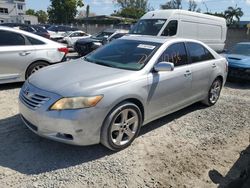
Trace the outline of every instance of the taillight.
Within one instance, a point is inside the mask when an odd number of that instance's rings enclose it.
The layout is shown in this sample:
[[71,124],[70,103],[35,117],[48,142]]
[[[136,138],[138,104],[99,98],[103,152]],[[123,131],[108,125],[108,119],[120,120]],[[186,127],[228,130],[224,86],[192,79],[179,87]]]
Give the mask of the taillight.
[[61,47],[63,48],[58,48],[58,51],[62,52],[66,54],[69,52],[69,49],[65,47]]

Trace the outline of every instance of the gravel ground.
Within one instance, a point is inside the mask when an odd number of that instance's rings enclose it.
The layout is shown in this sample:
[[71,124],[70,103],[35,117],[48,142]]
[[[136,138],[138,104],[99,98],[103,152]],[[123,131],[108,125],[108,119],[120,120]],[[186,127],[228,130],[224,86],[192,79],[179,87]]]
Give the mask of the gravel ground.
[[36,136],[25,127],[18,116],[17,97],[21,84],[0,85],[0,187],[81,187],[191,187],[223,187],[239,176],[241,171],[250,163],[250,148],[249,144],[250,124],[250,84],[240,85],[236,83],[229,83],[223,90],[220,100],[215,106],[207,108],[200,104],[196,104],[153,122],[142,128],[140,135],[130,147],[117,153],[112,152],[100,145],[84,147],[71,146],[47,140]]

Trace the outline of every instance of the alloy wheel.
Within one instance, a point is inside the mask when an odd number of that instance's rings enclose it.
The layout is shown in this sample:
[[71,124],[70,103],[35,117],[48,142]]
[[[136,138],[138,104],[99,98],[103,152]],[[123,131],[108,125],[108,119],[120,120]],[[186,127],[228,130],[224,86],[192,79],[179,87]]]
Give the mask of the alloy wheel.
[[134,138],[139,127],[139,119],[138,115],[136,111],[132,109],[124,109],[115,117],[111,127],[111,139],[114,144],[118,146],[122,146],[126,144],[132,140]]
[[210,94],[208,95],[210,95],[209,99],[212,104],[216,103],[220,95],[221,87],[221,82],[218,80],[216,80],[213,84],[210,90]]

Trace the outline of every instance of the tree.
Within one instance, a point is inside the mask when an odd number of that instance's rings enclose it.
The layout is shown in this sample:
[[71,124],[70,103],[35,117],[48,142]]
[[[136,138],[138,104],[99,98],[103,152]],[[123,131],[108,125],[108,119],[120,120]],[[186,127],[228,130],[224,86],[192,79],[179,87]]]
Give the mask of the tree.
[[120,10],[116,12],[113,14],[112,15],[116,16],[120,16],[128,18],[138,19],[146,13],[150,9],[149,7],[148,0],[116,0],[113,2],[115,2],[120,9]]
[[39,23],[43,23],[43,24],[47,22],[48,20],[48,16],[46,12],[42,10],[40,10],[36,12],[36,16],[38,17],[38,21]]
[[27,15],[31,15],[39,17],[38,18],[38,22],[41,23],[46,23],[48,19],[48,16],[46,12],[42,10],[36,11],[32,9],[28,9],[26,12]]
[[237,24],[240,20],[240,16],[241,18],[244,14],[241,8],[237,7],[237,6],[234,8],[230,6],[227,10],[225,10],[224,14],[227,21],[228,26],[229,25],[233,25]]
[[195,12],[199,12],[202,10],[199,8],[197,8],[197,4],[195,0],[189,0],[189,6],[188,10],[191,11]]
[[182,0],[171,0],[162,5],[160,5],[161,9],[182,9]]
[[26,15],[34,15],[35,17],[36,13],[34,9],[29,9],[26,11]]
[[49,8],[48,9],[49,21],[52,23],[57,23],[59,24],[64,23],[68,24],[73,22],[77,14],[77,7],[83,7],[84,5],[82,0],[50,0],[51,2],[51,4]]

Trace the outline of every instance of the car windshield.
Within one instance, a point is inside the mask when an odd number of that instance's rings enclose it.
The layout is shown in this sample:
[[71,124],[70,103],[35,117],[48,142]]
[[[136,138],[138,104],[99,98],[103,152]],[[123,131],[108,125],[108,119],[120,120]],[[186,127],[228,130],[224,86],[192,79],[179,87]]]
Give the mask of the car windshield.
[[134,34],[147,35],[157,35],[163,26],[166,22],[168,20],[164,19],[141,19],[143,20],[139,20],[137,24],[130,30],[130,34]]
[[112,67],[129,70],[139,70],[143,68],[152,56],[161,45],[160,43],[151,42],[139,41],[122,39],[118,39],[107,45],[86,56],[85,59],[86,61],[98,64],[105,66]]
[[66,32],[63,34],[61,35],[64,37],[66,37],[72,34],[74,32],[70,31],[72,32]]
[[250,44],[238,44],[233,47],[232,48],[232,49],[228,52],[232,54],[236,54],[250,56]]
[[42,32],[47,33],[47,30],[42,27],[34,25],[32,27],[38,32]]
[[98,33],[92,36],[92,38],[101,38],[106,37],[106,38],[110,37],[113,33],[111,32],[107,32],[103,31],[103,32]]

